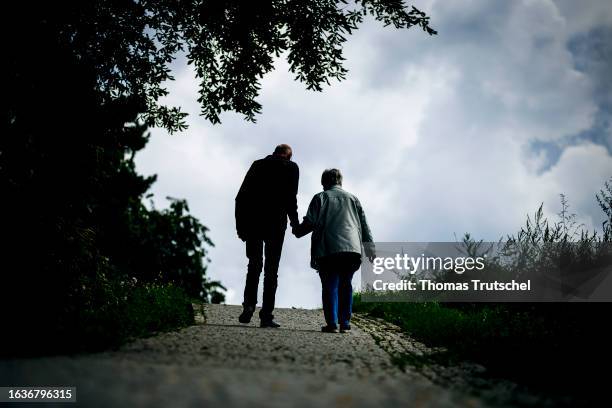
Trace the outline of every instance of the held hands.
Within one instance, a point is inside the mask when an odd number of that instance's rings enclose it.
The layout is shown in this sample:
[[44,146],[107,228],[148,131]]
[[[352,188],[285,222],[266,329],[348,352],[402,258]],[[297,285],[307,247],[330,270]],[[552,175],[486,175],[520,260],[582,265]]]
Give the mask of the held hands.
[[291,231],[293,235],[297,237],[297,228],[299,225],[299,221],[290,221]]
[[297,237],[295,238],[300,238],[314,231],[314,227],[305,217],[303,221],[301,224],[298,222],[292,223],[292,233]]
[[313,226],[305,219],[301,224],[298,222],[292,224],[292,232],[295,236],[296,238],[300,238],[304,236],[313,231]]

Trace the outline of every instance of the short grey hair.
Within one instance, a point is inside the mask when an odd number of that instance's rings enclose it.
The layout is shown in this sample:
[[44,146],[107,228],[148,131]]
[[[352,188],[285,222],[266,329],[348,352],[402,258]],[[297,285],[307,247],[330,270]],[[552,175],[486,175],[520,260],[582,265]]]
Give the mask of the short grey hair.
[[331,187],[335,185],[342,185],[343,177],[339,169],[332,168],[330,169],[326,169],[322,174],[321,179],[321,183],[325,189],[326,188]]

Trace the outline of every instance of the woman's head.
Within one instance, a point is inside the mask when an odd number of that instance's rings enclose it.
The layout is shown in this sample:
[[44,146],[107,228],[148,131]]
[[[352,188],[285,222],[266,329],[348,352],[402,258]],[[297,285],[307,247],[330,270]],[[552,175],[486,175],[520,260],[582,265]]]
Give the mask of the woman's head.
[[325,169],[321,177],[321,183],[325,191],[326,190],[336,185],[342,185],[342,181],[343,177],[339,169],[331,168],[333,169]]

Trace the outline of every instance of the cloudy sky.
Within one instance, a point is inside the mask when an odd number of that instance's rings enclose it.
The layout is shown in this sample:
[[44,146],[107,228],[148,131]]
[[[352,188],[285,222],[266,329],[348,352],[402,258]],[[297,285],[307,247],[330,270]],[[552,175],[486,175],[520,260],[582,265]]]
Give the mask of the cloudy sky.
[[[193,214],[209,227],[215,246],[210,252],[209,275],[228,286],[227,303],[241,304],[247,263],[243,243],[235,236],[234,197],[251,162],[270,153],[278,143],[290,143],[301,172],[298,201],[301,218],[313,194],[321,190],[319,182],[323,168],[339,167],[345,175],[344,187],[361,199],[376,241],[453,241],[467,231],[484,240],[495,240],[518,229],[541,202],[551,219],[560,210],[559,193],[565,193],[580,222],[591,229],[600,227],[603,217],[593,196],[612,175],[612,8],[609,1],[492,0],[420,0],[410,3],[427,12],[438,35],[431,38],[417,29],[398,31],[369,21],[350,39],[346,47],[348,78],[319,93],[306,91],[303,85],[294,81],[284,60],[278,60],[275,71],[264,78],[261,97],[263,113],[253,125],[236,114],[224,114],[221,125],[212,125],[198,115],[197,82],[190,67],[180,58],[174,65],[175,81],[169,84],[170,95],[165,102],[190,112],[188,131],[170,136],[163,130],[153,129],[150,143],[136,159],[141,174],[159,174],[154,190],[157,205],[164,208],[166,196],[187,198]],[[277,307],[320,307],[320,282],[316,273],[309,268],[309,236],[298,241],[288,232],[280,268]]]

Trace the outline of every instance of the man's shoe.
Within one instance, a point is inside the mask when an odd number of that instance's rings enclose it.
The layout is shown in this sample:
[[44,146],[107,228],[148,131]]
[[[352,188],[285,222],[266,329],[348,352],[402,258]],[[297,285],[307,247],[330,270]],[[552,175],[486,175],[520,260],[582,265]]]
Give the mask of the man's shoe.
[[348,332],[352,329],[351,328],[350,324],[346,325],[341,325],[340,328],[340,333],[343,333]]
[[337,327],[333,326],[326,325],[321,328],[321,331],[325,333],[338,333]]
[[243,311],[240,315],[238,319],[240,323],[250,323],[252,316],[255,310],[255,306],[245,306],[243,307]]
[[266,320],[261,320],[260,325],[260,327],[265,328],[279,328],[280,326],[280,324],[276,323],[274,320],[270,319],[264,319]]

